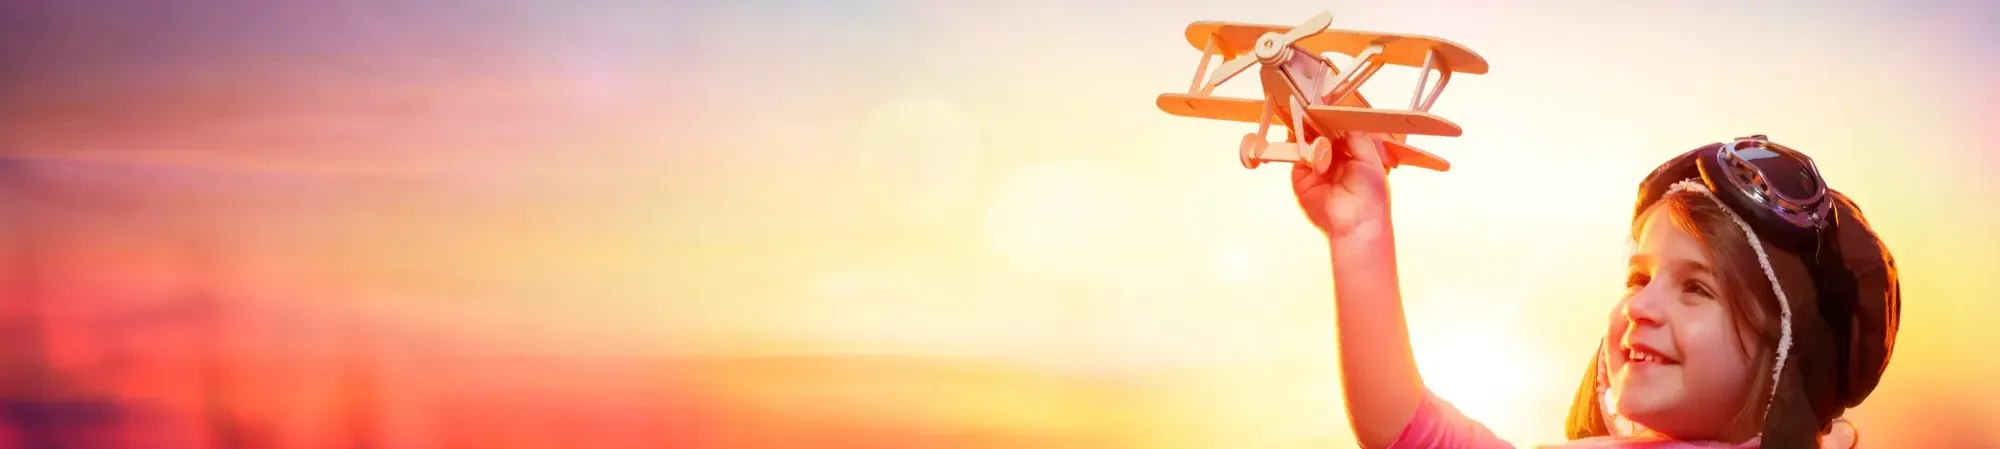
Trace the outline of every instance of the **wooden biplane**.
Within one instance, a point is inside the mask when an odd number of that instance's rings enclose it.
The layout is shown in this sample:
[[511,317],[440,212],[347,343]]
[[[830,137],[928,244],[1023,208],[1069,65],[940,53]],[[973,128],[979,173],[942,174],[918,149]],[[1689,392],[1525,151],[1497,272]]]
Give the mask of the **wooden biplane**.
[[[1163,93],[1155,101],[1161,110],[1179,116],[1258,123],[1258,131],[1243,137],[1239,157],[1246,168],[1255,168],[1265,162],[1305,163],[1322,173],[1335,164],[1330,137],[1337,139],[1350,132],[1380,133],[1392,165],[1407,165],[1442,171],[1450,169],[1447,160],[1406,144],[1408,134],[1456,137],[1463,132],[1458,125],[1428,112],[1454,73],[1484,74],[1488,69],[1487,61],[1462,45],[1434,37],[1327,29],[1333,16],[1326,11],[1297,27],[1214,22],[1194,22],[1184,31],[1188,42],[1204,52],[1188,93]],[[1375,109],[1357,89],[1387,63],[1422,68],[1408,110]],[[1264,100],[1211,96],[1216,86],[1260,63]],[[1266,136],[1273,121],[1289,128],[1285,142],[1270,142]],[[1346,68],[1339,68],[1322,54],[1329,52],[1343,53],[1353,58]],[[1207,69],[1213,55],[1225,60],[1211,75]],[[1440,73],[1435,84],[1428,84],[1431,71]]]

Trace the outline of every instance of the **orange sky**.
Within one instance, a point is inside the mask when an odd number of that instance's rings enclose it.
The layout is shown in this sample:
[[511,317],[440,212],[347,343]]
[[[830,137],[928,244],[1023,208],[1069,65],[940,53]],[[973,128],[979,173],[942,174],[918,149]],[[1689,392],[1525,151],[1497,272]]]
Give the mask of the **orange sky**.
[[[865,419],[919,414],[947,424],[886,425],[888,435],[988,421],[1022,422],[1022,432],[1101,433],[1135,447],[1308,447],[1348,439],[1333,373],[1333,319],[1324,248],[1291,203],[1282,167],[1242,170],[1233,148],[1248,126],[1172,117],[1152,107],[1153,95],[1184,89],[1198,56],[1179,33],[1190,20],[1291,23],[1330,9],[1337,27],[1438,35],[1470,46],[1493,63],[1490,75],[1457,77],[1433,110],[1465,127],[1464,137],[1411,139],[1454,163],[1453,172],[1393,174],[1406,302],[1421,365],[1436,391],[1517,443],[1557,442],[1570,391],[1619,286],[1623,235],[1637,178],[1666,157],[1710,141],[1759,132],[1814,154],[1831,183],[1857,200],[1897,256],[1909,303],[1891,374],[1858,415],[1866,434],[1908,444],[1970,436],[1937,430],[1931,412],[2000,418],[1982,379],[2000,374],[1982,281],[1993,275],[2000,215],[1978,207],[2000,191],[1991,175],[1995,92],[1976,83],[2000,74],[2000,55],[1976,45],[1994,8],[1890,3],[1734,6],[1719,2],[1625,6],[1555,0],[1528,4],[1401,2],[1332,5],[1290,1],[1247,7],[1226,2],[804,3],[449,7],[366,2],[281,11],[245,3],[220,17],[100,1],[26,8],[14,32],[49,46],[0,45],[12,71],[0,71],[0,172],[13,236],[38,248],[10,282],[38,282],[40,295],[80,304],[63,316],[113,316],[194,285],[211,285],[237,306],[313,322],[353,316],[364,334],[416,335],[455,354],[569,354],[580,367],[756,355],[958,362],[1000,374],[909,374],[907,382],[939,385],[880,394],[974,412],[887,410],[849,404],[875,387],[864,380],[829,385],[829,409]],[[784,368],[709,368],[717,394],[753,405],[762,392],[815,386],[773,376]],[[1387,67],[1362,89],[1380,105],[1403,102],[1415,70]],[[96,331],[67,329],[79,365],[110,351]],[[286,340],[286,325],[247,325],[235,333]],[[327,362],[270,361],[261,366],[312,374]],[[439,376],[405,366],[390,378],[427,385]],[[1248,77],[1220,92],[1252,95]]]

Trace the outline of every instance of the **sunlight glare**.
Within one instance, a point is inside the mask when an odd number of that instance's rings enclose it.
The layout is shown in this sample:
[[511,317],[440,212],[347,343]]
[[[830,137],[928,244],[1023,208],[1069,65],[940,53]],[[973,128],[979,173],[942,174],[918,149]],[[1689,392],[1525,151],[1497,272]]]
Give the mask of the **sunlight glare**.
[[1484,423],[1498,435],[1516,442],[1525,435],[1539,435],[1547,423],[1524,418],[1524,406],[1562,395],[1566,392],[1539,388],[1542,379],[1559,379],[1565,370],[1550,369],[1568,365],[1556,363],[1525,337],[1533,331],[1523,326],[1518,308],[1489,293],[1464,292],[1447,288],[1431,290],[1421,295],[1422,301],[1405,304],[1411,309],[1411,339],[1425,384],[1437,395],[1467,415]]
[[1242,285],[1255,280],[1256,258],[1249,247],[1240,243],[1230,243],[1220,247],[1211,260],[1211,268],[1213,273],[1219,281],[1229,285]]
[[1120,221],[1131,221],[1119,200],[1134,196],[1122,194],[1121,183],[1114,171],[1067,165],[1046,165],[1027,169],[1011,174],[1000,184],[987,212],[986,231],[990,244],[1013,265],[1028,270],[1054,274],[1087,272],[1094,273],[1108,263],[1106,249],[1118,235]]
[[912,95],[899,98],[876,107],[868,116],[861,132],[856,170],[860,184],[878,203],[900,205],[900,210],[890,212],[904,219],[926,224],[934,224],[959,212],[979,184],[981,155],[976,128],[945,99],[930,96]]

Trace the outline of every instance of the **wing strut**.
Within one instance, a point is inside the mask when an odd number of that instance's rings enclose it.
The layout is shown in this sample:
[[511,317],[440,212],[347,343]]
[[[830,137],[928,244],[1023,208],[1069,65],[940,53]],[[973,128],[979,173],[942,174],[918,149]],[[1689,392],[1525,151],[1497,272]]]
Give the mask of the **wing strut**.
[[[1441,58],[1436,49],[1431,49],[1427,55],[1411,100],[1410,109],[1417,112],[1428,112],[1449,81],[1453,73],[1447,60]],[[1434,68],[1439,72],[1440,76],[1436,84],[1432,86],[1427,95],[1425,89],[1429,74]]]
[[1385,45],[1378,43],[1370,45],[1366,50],[1358,54],[1347,69],[1339,72],[1344,74],[1325,95],[1329,99],[1328,104],[1336,105],[1340,103],[1357,90],[1359,85],[1366,81],[1386,63],[1381,56]]
[[1192,83],[1188,93],[1192,95],[1201,93],[1200,88],[1204,83],[1210,61],[1215,53],[1217,42],[1217,38],[1214,34],[1210,34],[1208,41],[1204,47],[1202,55]]

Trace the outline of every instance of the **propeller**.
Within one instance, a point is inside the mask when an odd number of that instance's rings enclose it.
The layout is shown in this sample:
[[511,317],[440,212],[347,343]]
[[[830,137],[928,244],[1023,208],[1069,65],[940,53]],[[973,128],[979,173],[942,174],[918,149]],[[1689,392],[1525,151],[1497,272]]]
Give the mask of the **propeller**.
[[1268,33],[1258,39],[1253,50],[1230,60],[1226,61],[1213,72],[1210,81],[1203,90],[1210,90],[1259,62],[1276,62],[1298,41],[1324,31],[1330,26],[1332,18],[1330,11],[1324,11],[1282,35],[1272,36],[1277,33]]

